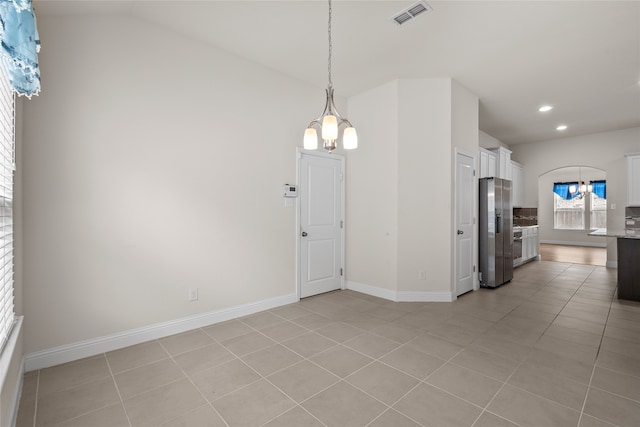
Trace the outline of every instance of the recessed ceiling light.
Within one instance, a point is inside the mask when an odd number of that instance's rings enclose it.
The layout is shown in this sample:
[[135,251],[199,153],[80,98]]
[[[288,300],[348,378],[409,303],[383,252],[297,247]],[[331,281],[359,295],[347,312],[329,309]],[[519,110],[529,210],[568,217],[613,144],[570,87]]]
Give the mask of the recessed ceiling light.
[[560,125],[556,127],[556,130],[561,131],[563,131],[567,129],[567,125]]
[[553,109],[553,106],[547,105],[543,105],[545,106],[540,107],[538,111],[541,112],[547,112]]

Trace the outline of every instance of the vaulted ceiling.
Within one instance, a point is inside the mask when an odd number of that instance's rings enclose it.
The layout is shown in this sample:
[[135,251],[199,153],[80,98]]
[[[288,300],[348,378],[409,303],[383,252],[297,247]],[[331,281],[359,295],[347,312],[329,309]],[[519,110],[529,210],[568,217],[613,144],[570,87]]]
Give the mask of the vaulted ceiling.
[[[393,79],[452,77],[480,98],[480,129],[510,145],[519,144],[640,126],[640,1],[427,1],[433,9],[400,26],[391,19],[399,12],[415,4],[417,0],[371,1],[333,0],[333,81],[337,96],[349,97]],[[327,84],[327,2],[310,0],[286,1],[91,1],[34,0],[37,17],[53,14],[128,14],[200,40],[322,88]],[[545,103],[555,108],[545,114],[536,111]],[[560,132],[555,129],[560,124],[567,124],[567,130]]]

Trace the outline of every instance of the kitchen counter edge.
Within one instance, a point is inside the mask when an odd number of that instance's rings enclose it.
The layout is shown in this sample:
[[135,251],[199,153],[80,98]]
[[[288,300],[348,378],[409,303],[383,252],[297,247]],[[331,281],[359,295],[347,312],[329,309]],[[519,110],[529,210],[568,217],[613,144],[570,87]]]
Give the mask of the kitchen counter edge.
[[606,229],[603,228],[599,229],[595,229],[588,233],[589,236],[606,237],[626,238],[631,239],[640,239],[640,230],[612,230],[610,231]]

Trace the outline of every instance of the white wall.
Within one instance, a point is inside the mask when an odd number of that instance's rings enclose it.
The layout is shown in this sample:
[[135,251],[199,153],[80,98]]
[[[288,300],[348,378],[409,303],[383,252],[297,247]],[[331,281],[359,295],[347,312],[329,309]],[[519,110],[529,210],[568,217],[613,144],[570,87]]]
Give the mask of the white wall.
[[488,134],[483,131],[479,131],[479,146],[486,149],[493,148],[503,147],[504,148],[511,149],[509,146],[496,138]]
[[[607,229],[624,229],[624,208],[626,204],[626,166],[624,153],[639,152],[640,146],[640,128],[633,128],[624,130],[587,135],[528,144],[511,145],[512,159],[524,164],[524,182],[525,206],[538,206],[538,178],[545,173],[563,167],[581,165],[600,169],[606,172],[608,209],[607,214]],[[611,266],[617,264],[616,242],[615,238],[601,238],[607,241],[607,259]],[[611,209],[615,205],[617,209]]]
[[[40,55],[43,94],[25,105],[23,165],[24,185],[24,272],[25,352],[29,353],[190,316],[295,293],[295,209],[284,207],[281,186],[295,181],[295,147],[301,145],[303,129],[323,103],[323,91],[172,32],[129,17],[44,16],[38,23],[44,46]],[[199,301],[188,302],[188,288],[199,287]]]

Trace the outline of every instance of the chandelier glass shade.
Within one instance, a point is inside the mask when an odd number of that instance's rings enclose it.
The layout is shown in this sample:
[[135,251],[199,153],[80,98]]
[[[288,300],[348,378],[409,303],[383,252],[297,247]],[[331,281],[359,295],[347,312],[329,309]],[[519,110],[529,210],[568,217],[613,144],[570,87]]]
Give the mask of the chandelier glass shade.
[[331,152],[337,148],[337,142],[339,138],[339,133],[341,126],[343,130],[342,140],[344,149],[353,149],[357,148],[358,143],[356,130],[352,125],[347,118],[341,116],[337,110],[334,101],[334,91],[332,85],[331,73],[332,41],[331,33],[332,13],[331,0],[329,0],[328,38],[329,42],[328,69],[328,86],[326,90],[326,98],[324,110],[320,116],[310,122],[304,134],[303,145],[305,149],[314,150],[318,148],[318,130],[320,130],[324,149]]

